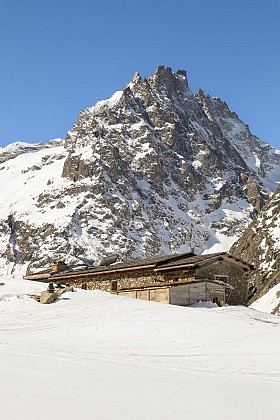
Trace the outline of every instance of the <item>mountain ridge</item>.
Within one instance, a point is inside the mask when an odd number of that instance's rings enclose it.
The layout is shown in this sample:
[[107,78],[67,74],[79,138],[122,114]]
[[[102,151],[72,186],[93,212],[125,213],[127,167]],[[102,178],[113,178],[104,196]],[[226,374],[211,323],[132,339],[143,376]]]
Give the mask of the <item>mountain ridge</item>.
[[[219,98],[211,97],[200,90],[194,96],[189,89],[186,72],[182,70],[173,73],[171,69],[160,66],[152,75],[144,79],[137,73],[123,91],[119,91],[110,98],[80,112],[76,124],[67,134],[65,141],[58,140],[47,147],[40,147],[2,162],[0,148],[0,178],[2,183],[1,222],[1,235],[4,239],[0,249],[0,269],[4,276],[22,270],[34,270],[45,267],[54,260],[65,259],[71,263],[77,254],[98,261],[104,254],[117,253],[137,257],[188,251],[195,247],[197,252],[227,250],[262,207],[276,187],[280,177],[280,152],[258,139]],[[17,188],[6,187],[14,176],[19,180]]]

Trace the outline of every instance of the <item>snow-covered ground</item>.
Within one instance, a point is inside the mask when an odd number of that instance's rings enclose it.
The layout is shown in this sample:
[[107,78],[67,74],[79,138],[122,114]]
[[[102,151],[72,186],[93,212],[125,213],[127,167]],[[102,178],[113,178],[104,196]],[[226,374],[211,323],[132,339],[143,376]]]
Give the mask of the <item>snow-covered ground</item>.
[[41,305],[26,295],[45,289],[45,285],[21,280],[3,279],[4,285],[0,286],[0,367],[1,371],[0,392],[1,401],[0,420],[35,420],[142,419],[158,420],[169,419],[216,419],[252,420],[264,419],[275,420],[279,418],[280,358],[280,318],[243,307],[204,307],[186,308],[120,297],[97,291],[80,291],[64,294],[59,301],[51,305]]
[[252,308],[262,312],[273,313],[276,315],[280,315],[280,283],[279,283],[268,291],[264,296],[254,302],[251,306]]

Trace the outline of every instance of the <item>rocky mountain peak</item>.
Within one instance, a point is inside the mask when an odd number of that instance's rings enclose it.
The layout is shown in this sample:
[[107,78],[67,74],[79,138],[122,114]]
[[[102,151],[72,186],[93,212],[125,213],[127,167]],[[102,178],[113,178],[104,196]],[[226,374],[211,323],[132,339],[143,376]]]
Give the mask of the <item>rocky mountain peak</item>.
[[138,72],[138,70],[135,74],[134,72],[134,75],[131,81],[127,86],[131,88],[133,85],[137,85],[141,83],[142,82],[142,78],[141,76]]
[[[188,87],[187,75],[184,70],[173,71],[161,65],[154,73],[143,79],[138,72],[124,89],[80,112],[76,124],[68,131],[64,147],[59,143],[52,148],[41,146],[31,151],[27,148],[23,159],[21,154],[0,164],[1,221],[2,234],[0,268],[12,271],[24,266],[31,270],[44,267],[52,260],[75,261],[75,254],[97,261],[107,253],[116,253],[139,257],[188,251],[195,247],[196,252],[227,250],[261,208],[265,200],[275,189],[280,177],[280,153],[251,134],[249,128],[219,99],[208,95],[201,90],[194,96]],[[10,179],[19,180],[12,185]]]
[[183,97],[189,89],[188,84],[187,75],[186,71],[182,70],[178,70],[177,72],[173,72],[170,67],[165,67],[161,65],[156,70],[153,74],[146,79],[151,87],[153,89],[160,92],[161,95],[166,94],[171,99],[172,96],[175,95]]

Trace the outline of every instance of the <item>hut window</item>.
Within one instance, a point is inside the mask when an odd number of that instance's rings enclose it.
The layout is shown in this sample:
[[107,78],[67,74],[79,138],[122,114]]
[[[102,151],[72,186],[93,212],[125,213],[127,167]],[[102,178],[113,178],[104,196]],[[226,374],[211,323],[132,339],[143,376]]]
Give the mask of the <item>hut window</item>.
[[229,278],[228,276],[218,275],[214,275],[215,280],[222,281],[225,283],[229,283]]
[[118,284],[117,280],[113,280],[111,283],[111,287],[112,291],[117,291],[117,288]]

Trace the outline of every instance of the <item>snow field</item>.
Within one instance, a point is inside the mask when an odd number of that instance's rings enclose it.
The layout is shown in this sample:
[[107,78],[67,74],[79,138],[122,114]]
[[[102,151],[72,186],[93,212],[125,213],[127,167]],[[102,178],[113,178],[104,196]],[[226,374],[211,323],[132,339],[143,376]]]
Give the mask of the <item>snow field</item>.
[[64,294],[61,300],[51,305],[40,305],[26,295],[46,289],[44,284],[14,279],[2,279],[5,285],[0,287],[0,318],[1,420],[64,419],[111,419],[245,419],[278,419],[278,403],[280,371],[279,347],[280,341],[280,318],[243,307],[210,307],[184,308],[114,296],[100,291],[80,291]]

